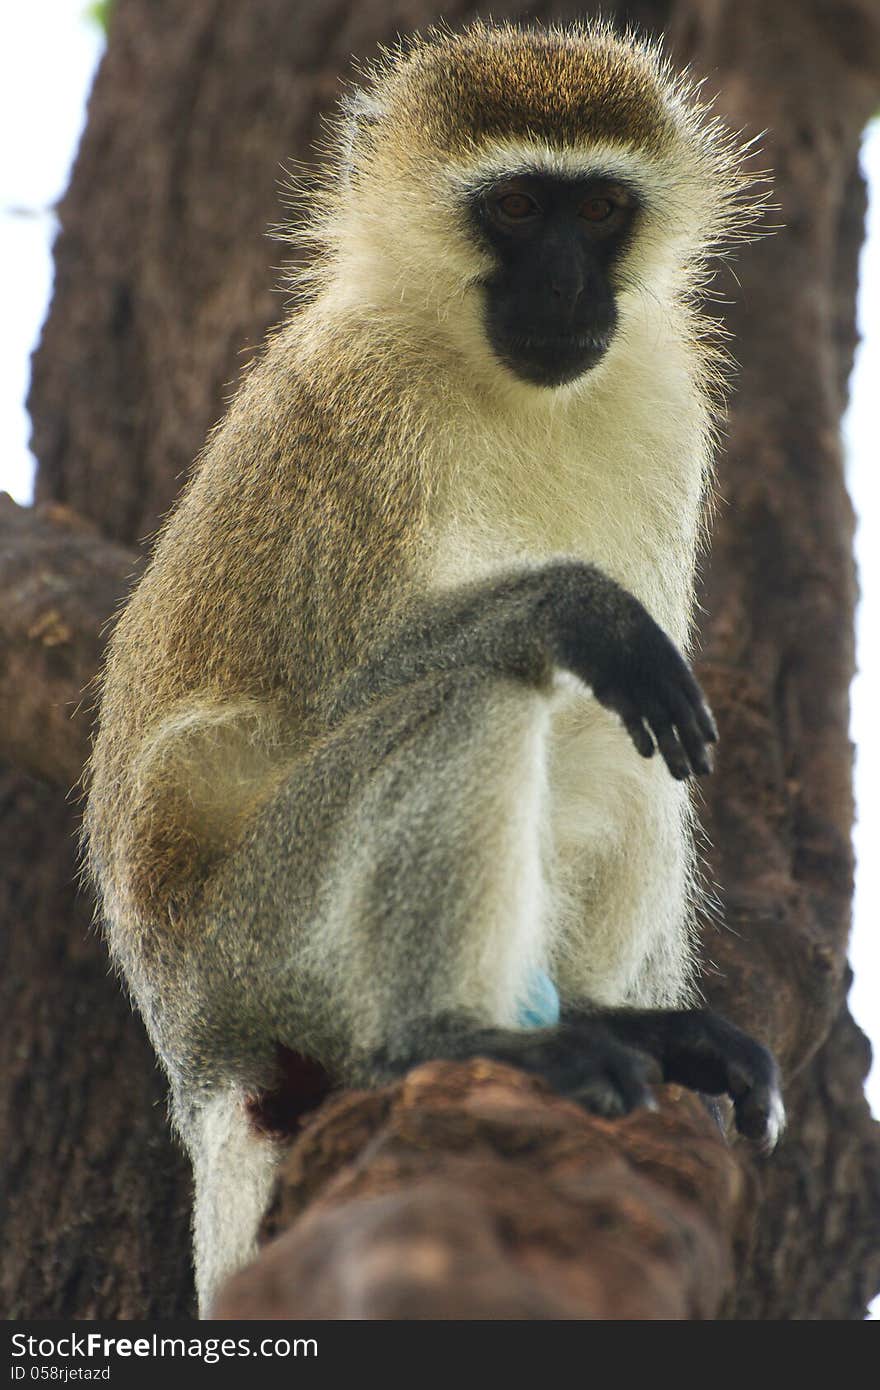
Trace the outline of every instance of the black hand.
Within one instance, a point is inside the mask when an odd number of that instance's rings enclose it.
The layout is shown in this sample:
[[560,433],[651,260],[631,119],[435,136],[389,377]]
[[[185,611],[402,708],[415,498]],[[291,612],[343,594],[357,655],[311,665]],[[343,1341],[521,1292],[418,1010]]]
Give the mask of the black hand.
[[636,599],[606,579],[607,592],[602,595],[604,602],[585,602],[580,612],[573,614],[569,603],[561,638],[561,660],[590,686],[599,702],[619,715],[640,754],[649,758],[658,746],[671,775],[679,780],[712,771],[710,747],[719,738],[716,725],[695,676],[676,646]]

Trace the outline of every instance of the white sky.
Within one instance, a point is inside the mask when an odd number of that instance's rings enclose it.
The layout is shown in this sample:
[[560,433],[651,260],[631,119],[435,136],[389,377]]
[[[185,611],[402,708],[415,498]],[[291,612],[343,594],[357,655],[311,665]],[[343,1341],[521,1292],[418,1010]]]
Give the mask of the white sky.
[[[24,406],[31,353],[47,306],[52,274],[50,248],[56,225],[51,207],[63,191],[84,119],[84,103],[104,41],[98,26],[86,17],[86,0],[23,0],[0,9],[0,131],[4,132],[0,163],[0,289],[4,326],[0,339],[0,485],[21,502],[30,501],[33,460],[28,451],[29,421]],[[880,1054],[880,937],[875,922],[880,902],[880,854],[875,854],[880,816],[880,516],[877,440],[880,422],[880,122],[873,123],[863,149],[864,168],[874,191],[867,244],[862,260],[859,317],[863,338],[852,383],[852,404],[845,423],[850,488],[860,521],[857,542],[862,597],[858,618],[859,675],[853,687],[852,735],[857,747],[856,789],[859,812],[855,838],[858,863],[854,934],[850,951],[856,980],[849,1000],[854,1014]],[[880,1067],[875,1063],[868,1092],[876,1114],[880,1114]]]
[[98,25],[85,18],[86,0],[19,0],[0,5],[0,248],[0,290],[4,327],[0,337],[0,485],[20,501],[30,500],[33,461],[28,451],[30,424],[23,405],[29,377],[29,358],[46,311],[52,276],[50,245],[56,226],[51,210],[66,186],[70,165],[84,120],[84,103],[104,41]]

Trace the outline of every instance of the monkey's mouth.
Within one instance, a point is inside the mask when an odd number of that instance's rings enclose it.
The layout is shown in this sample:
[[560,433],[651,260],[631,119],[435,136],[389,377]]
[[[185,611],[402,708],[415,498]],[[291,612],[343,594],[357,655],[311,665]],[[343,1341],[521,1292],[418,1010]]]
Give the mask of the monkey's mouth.
[[516,376],[530,384],[547,387],[556,387],[570,383],[594,368],[607,351],[613,335],[608,332],[603,334],[577,333],[550,336],[530,334],[511,335],[493,344],[498,357]]

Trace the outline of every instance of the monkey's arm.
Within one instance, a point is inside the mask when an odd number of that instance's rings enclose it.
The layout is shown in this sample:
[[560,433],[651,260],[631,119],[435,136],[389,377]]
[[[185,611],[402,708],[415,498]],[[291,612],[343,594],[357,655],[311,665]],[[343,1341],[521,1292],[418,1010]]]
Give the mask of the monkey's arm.
[[589,686],[600,703],[619,715],[639,753],[649,758],[658,746],[672,776],[679,780],[712,770],[708,745],[718,740],[714,720],[687,662],[638,600],[595,567],[577,562],[556,562],[533,571],[488,581],[411,611],[402,625],[334,692],[330,713],[331,724],[428,676],[476,669],[484,674],[520,678],[532,684],[549,683],[554,668],[570,672]]
[[[602,703],[619,714],[641,754],[651,755],[655,738],[674,777],[709,769],[708,744],[716,738],[715,727],[695,679],[676,648],[634,598],[592,566],[560,562],[535,571],[476,586],[443,603],[424,607],[338,691],[334,717],[402,696],[406,688],[437,675],[454,682],[469,673],[513,677],[537,685],[548,682],[554,666],[567,669],[589,684]],[[539,1073],[553,1086],[601,1114],[616,1115],[652,1101],[649,1083],[666,1080],[733,1098],[739,1129],[772,1148],[784,1119],[775,1060],[763,1047],[708,1010],[601,1010],[589,1006],[567,1010],[559,1027],[522,1031],[482,1026],[478,1019],[459,1012],[404,1019],[389,1030],[385,1045],[370,1056],[364,1070],[374,1080],[385,1079],[429,1057],[462,1058],[482,1054]]]

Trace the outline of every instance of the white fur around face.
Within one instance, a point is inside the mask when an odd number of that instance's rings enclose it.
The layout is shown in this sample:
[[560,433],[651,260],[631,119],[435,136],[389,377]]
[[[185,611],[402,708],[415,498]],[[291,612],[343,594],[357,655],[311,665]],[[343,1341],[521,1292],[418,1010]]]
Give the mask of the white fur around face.
[[452,587],[519,564],[536,564],[564,554],[595,564],[635,594],[677,642],[684,644],[690,623],[694,566],[709,462],[708,411],[693,381],[689,351],[676,322],[647,299],[636,299],[624,312],[619,333],[603,362],[583,379],[557,391],[520,385],[499,363],[495,369],[501,389],[493,393],[461,383],[456,397],[449,393],[443,444],[453,478],[436,505],[432,575],[439,588]]
[[[556,148],[541,141],[499,140],[465,160],[438,159],[422,168],[416,188],[409,170],[400,171],[397,184],[382,188],[380,202],[366,189],[351,208],[339,207],[327,222],[327,236],[339,249],[333,299],[393,313],[402,325],[408,318],[423,329],[431,318],[454,329],[451,342],[466,345],[457,330],[462,313],[467,319],[479,299],[478,282],[494,268],[492,256],[473,234],[469,205],[480,190],[498,181],[528,174],[575,178],[592,177],[622,182],[636,193],[640,204],[637,235],[626,249],[618,274],[622,288],[635,288],[656,298],[667,309],[693,275],[719,212],[705,190],[705,170],[694,166],[693,151],[684,146],[660,155],[624,144],[598,141],[585,148]],[[468,335],[476,359],[485,348],[483,335]],[[396,208],[393,223],[386,213],[390,203]]]

